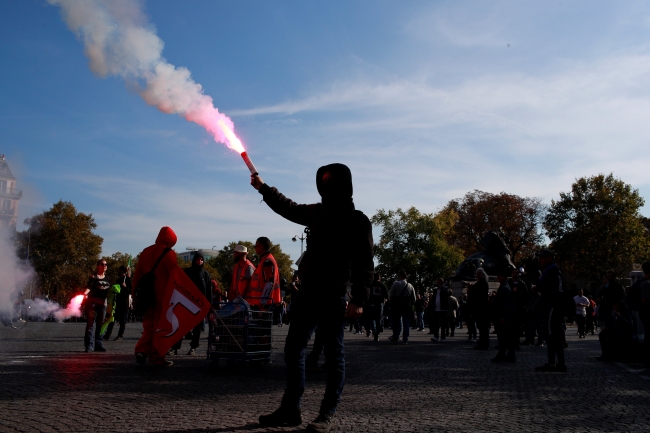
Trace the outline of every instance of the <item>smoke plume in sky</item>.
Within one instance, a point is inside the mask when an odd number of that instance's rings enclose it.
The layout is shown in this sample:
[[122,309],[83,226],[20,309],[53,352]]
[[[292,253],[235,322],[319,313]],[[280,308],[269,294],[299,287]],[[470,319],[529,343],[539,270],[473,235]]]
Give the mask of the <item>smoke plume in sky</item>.
[[68,26],[84,44],[90,68],[99,77],[118,76],[129,82],[135,82],[140,95],[147,103],[156,107],[164,113],[175,113],[202,126],[219,142],[232,146],[223,129],[234,130],[233,121],[215,108],[211,97],[203,93],[202,86],[194,81],[189,70],[184,67],[177,67],[167,62],[162,56],[164,42],[156,35],[155,28],[148,23],[142,11],[142,2],[135,0],[47,0],[51,4],[60,6],[63,17]]
[[16,249],[14,244],[11,239],[10,230],[4,228],[0,228],[0,316],[4,317],[8,317],[12,314],[14,307],[14,303],[21,290],[24,288],[33,274],[33,270],[19,259],[16,255]]

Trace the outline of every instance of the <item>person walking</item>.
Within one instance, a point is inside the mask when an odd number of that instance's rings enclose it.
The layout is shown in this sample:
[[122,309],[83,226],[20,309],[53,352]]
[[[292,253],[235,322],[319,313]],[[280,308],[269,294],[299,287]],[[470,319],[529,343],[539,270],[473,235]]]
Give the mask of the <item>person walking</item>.
[[414,306],[416,317],[416,328],[419,332],[424,330],[424,311],[426,307],[426,299],[419,294],[417,294]]
[[503,362],[515,362],[515,349],[518,342],[518,322],[516,316],[516,308],[512,290],[508,283],[508,276],[512,271],[505,267],[497,272],[497,279],[500,285],[496,293],[493,306],[495,321],[495,326],[498,340],[499,352],[491,361],[496,363]]
[[174,363],[165,359],[165,353],[158,353],[153,343],[157,323],[162,312],[162,302],[170,274],[177,265],[177,255],[171,248],[177,243],[177,236],[169,226],[162,227],[154,244],[144,249],[141,253],[133,278],[132,286],[137,289],[142,278],[153,270],[155,278],[154,290],[155,294],[155,304],[147,307],[142,317],[143,333],[135,347],[136,363],[145,364],[149,359],[149,364],[153,366],[170,366]]
[[[204,268],[205,260],[203,255],[196,251],[193,256],[192,265],[188,268],[184,269],[185,273],[199,290],[206,298],[211,305],[212,303],[212,286],[210,274]],[[199,346],[201,333],[204,328],[204,322],[202,319],[188,334],[190,341],[190,349],[186,355],[192,356],[196,354],[196,350]],[[171,348],[168,354],[177,354],[182,345],[183,338],[180,338]]]
[[537,288],[541,296],[540,300],[541,304],[544,338],[547,344],[548,362],[542,366],[536,367],[536,371],[543,372],[567,372],[564,349],[566,327],[564,305],[564,290],[561,272],[554,262],[554,252],[544,248],[539,254],[539,262],[542,274],[537,284]]
[[[316,328],[322,333],[327,375],[325,394],[320,406],[319,415],[306,428],[311,433],[329,432],[343,390],[345,374],[344,339],[345,317],[359,318],[372,283],[374,270],[372,226],[366,215],[354,208],[352,176],[348,167],[342,164],[332,164],[319,168],[316,175],[317,189],[322,198],[321,203],[306,205],[296,203],[282,195],[277,189],[269,186],[257,175],[251,176],[251,184],[262,195],[265,202],[273,211],[292,222],[308,227],[306,251],[300,262],[299,269],[301,285],[298,295],[291,305],[291,324],[285,342],[284,354],[287,382],[280,406],[274,413],[259,416],[259,423],[264,427],[295,426],[302,425],[301,402],[305,387],[305,349]],[[350,286],[350,300],[346,307],[345,296]]]
[[233,250],[233,255],[234,263],[231,283],[228,293],[228,300],[231,301],[240,296],[244,297],[248,293],[250,286],[252,277],[255,271],[255,267],[251,261],[247,257],[248,251],[246,247],[241,245],[236,245]]
[[476,276],[477,280],[475,284],[471,285],[468,289],[468,305],[473,318],[477,324],[479,332],[479,339],[478,344],[474,348],[478,350],[489,350],[489,337],[490,319],[489,292],[488,277],[483,268],[476,269]]
[[588,298],[585,297],[583,289],[579,289],[577,295],[573,298],[576,305],[575,320],[578,326],[578,330],[579,338],[586,338],[586,317],[587,313],[586,309],[590,306],[590,302]]
[[368,304],[370,310],[368,314],[370,325],[370,329],[372,333],[374,341],[377,342],[380,334],[383,330],[383,324],[384,304],[388,296],[387,288],[381,280],[381,276],[379,272],[375,272],[372,285],[371,285]]
[[106,310],[106,299],[110,288],[110,284],[106,275],[107,262],[101,258],[96,265],[96,272],[89,278],[84,295],[88,297],[85,300],[85,308],[86,322],[84,342],[85,352],[105,352],[106,350],[103,346],[101,329],[104,321]]
[[394,282],[389,293],[389,297],[392,307],[392,328],[393,334],[389,339],[392,343],[397,343],[403,327],[402,342],[408,344],[410,323],[413,312],[413,306],[416,300],[414,287],[407,281],[407,274],[403,271],[399,271],[399,279]]
[[433,306],[432,310],[433,314],[433,336],[430,341],[437,342],[444,342],[446,338],[446,330],[448,323],[448,315],[449,301],[448,299],[450,295],[449,290],[445,287],[444,282],[440,277],[436,283],[432,298]]
[[457,310],[459,309],[459,303],[456,297],[455,297],[450,292],[448,299],[447,321],[448,321],[449,336],[452,337],[455,335]]

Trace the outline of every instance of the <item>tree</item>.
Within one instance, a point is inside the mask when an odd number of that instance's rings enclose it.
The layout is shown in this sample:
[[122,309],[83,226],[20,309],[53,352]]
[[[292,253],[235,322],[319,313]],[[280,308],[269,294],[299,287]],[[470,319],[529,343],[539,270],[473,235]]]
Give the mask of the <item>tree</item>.
[[464,260],[460,249],[447,243],[446,238],[453,227],[457,216],[453,211],[443,212],[436,215],[423,213],[412,207],[405,212],[401,209],[386,211],[381,209],[372,218],[372,223],[381,227],[382,231],[379,242],[375,247],[375,256],[378,262],[376,271],[381,273],[384,278],[390,280],[396,279],[399,271],[403,270],[409,274],[409,281],[415,285],[418,291],[422,291],[432,285],[437,277],[447,277]]
[[530,256],[538,250],[543,238],[541,227],[546,210],[546,207],[539,198],[522,197],[505,193],[496,194],[475,190],[468,193],[461,199],[452,200],[445,206],[444,210],[452,210],[459,216],[453,229],[447,238],[450,243],[460,248],[466,257],[483,249],[480,242],[486,232],[491,230],[503,232],[509,239],[508,246],[511,252],[511,258],[514,263],[519,258]]
[[595,283],[600,283],[606,271],[611,270],[622,276],[628,273],[632,268],[632,264],[647,259],[650,254],[650,242],[647,236],[639,210],[644,204],[644,200],[636,189],[611,175],[600,174],[594,177],[577,179],[569,193],[561,192],[559,201],[553,200],[543,224],[551,241],[551,247],[557,254],[564,271],[579,279]]
[[[208,262],[221,276],[220,287],[224,290],[229,290],[232,276],[234,261],[234,248],[237,244],[244,246],[248,249],[248,257],[256,266],[259,262],[259,257],[255,252],[254,243],[249,241],[241,241],[237,242],[231,242],[220,250],[217,256]],[[294,271],[292,267],[293,263],[290,256],[282,251],[280,245],[272,243],[270,251],[278,263],[281,278],[291,279]]]
[[78,212],[71,202],[59,201],[53,205],[50,210],[32,217],[28,230],[22,233],[23,245],[25,245],[28,232],[31,232],[30,251],[30,260],[37,274],[39,280],[41,293],[50,297],[56,296],[59,302],[65,305],[70,297],[86,285],[89,277],[95,270],[97,261],[100,255],[103,238],[92,232],[97,226],[92,215]]

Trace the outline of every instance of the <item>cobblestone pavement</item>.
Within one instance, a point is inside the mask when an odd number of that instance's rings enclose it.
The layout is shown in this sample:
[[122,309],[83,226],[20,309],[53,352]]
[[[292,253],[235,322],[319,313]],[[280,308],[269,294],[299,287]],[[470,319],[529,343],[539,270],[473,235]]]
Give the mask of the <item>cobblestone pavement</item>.
[[[515,364],[494,364],[488,361],[495,353],[471,350],[472,344],[464,339],[466,330],[459,330],[457,336],[442,344],[432,344],[425,332],[413,332],[409,345],[393,345],[387,341],[388,333],[383,333],[380,343],[373,343],[371,338],[346,332],[347,381],[333,430],[344,432],[507,432],[523,431],[602,432],[650,430],[650,372],[635,367],[598,362],[593,358],[599,355],[597,336],[579,340],[569,330],[568,374],[543,374],[534,372],[534,367],[545,361],[545,348],[523,347]],[[284,387],[284,367],[281,353],[286,327],[274,329],[274,352],[272,365],[240,369],[223,368],[211,373],[204,356],[174,356],[174,367],[159,369],[134,364],[133,348],[140,333],[140,323],[128,324],[125,341],[106,343],[107,353],[83,353],[83,323],[27,323],[23,329],[0,328],[0,431],[5,432],[250,432],[267,431],[257,426],[257,416],[276,409]],[[310,373],[302,411],[306,422],[315,417],[325,384],[324,372]],[[306,424],[297,429],[273,429],[269,431],[303,431]],[[183,345],[183,354],[189,349],[187,340]]]

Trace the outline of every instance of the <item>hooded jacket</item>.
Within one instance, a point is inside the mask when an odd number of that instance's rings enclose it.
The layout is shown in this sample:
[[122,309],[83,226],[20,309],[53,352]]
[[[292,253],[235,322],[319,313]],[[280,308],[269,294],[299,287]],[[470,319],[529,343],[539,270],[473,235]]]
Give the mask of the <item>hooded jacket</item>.
[[211,278],[208,272],[204,268],[204,264],[198,265],[198,258],[205,260],[203,255],[198,252],[194,252],[192,264],[189,268],[184,269],[185,274],[189,277],[199,290],[207,299],[212,304],[212,297]]
[[[139,257],[132,282],[132,287],[138,287],[139,279],[151,270],[165,248],[171,248],[177,243],[177,236],[171,228],[166,226],[161,228],[155,243],[142,251]],[[163,299],[171,270],[177,265],[176,253],[172,250],[169,250],[159,264],[155,272],[155,290],[157,302]],[[155,306],[160,309],[160,304]]]
[[276,188],[263,185],[259,190],[268,206],[276,213],[293,222],[307,227],[307,249],[298,269],[301,281],[301,298],[309,302],[323,301],[334,304],[346,294],[347,282],[351,283],[351,303],[361,307],[368,296],[374,272],[372,226],[366,215],[355,209],[352,197],[353,193],[352,178],[349,168],[342,164],[331,164],[318,168],[316,182],[318,191],[322,199],[320,203],[310,204],[298,204],[281,194]]

